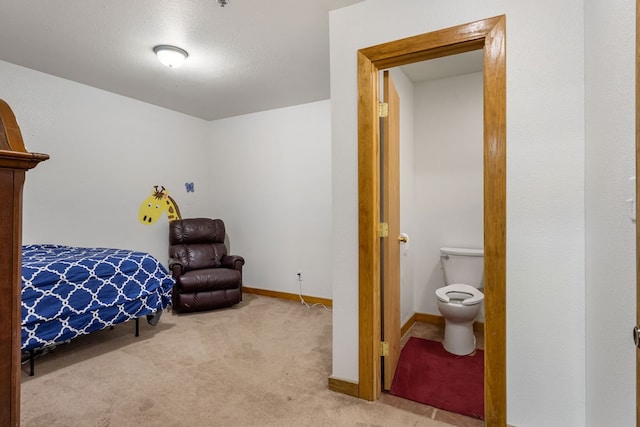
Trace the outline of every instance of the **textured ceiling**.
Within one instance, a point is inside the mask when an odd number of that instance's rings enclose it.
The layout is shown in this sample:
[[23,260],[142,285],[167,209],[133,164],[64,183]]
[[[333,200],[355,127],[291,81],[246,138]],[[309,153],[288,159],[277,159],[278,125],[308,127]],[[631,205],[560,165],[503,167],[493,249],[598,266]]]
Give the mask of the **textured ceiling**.
[[[209,120],[321,100],[329,98],[329,11],[356,3],[363,0],[230,0],[222,7],[214,0],[0,0],[0,60],[9,62]],[[158,44],[176,45],[188,51],[190,57],[180,69],[169,69],[159,63],[151,48]]]
[[427,80],[432,80],[483,71],[483,63],[484,57],[483,50],[476,50],[468,52],[454,55],[406,65],[401,67],[406,76],[414,83],[420,83]]

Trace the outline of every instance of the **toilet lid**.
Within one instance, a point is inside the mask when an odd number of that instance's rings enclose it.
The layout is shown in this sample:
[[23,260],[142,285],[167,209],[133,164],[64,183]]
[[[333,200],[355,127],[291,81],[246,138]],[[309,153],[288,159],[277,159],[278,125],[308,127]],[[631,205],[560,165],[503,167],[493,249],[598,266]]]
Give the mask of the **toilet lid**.
[[462,301],[462,305],[473,305],[481,302],[484,298],[484,294],[476,288],[472,286],[465,284],[452,284],[447,286],[436,289],[436,296],[442,301],[447,303],[451,300],[447,294],[453,292],[458,293],[470,294],[471,296],[467,298]]

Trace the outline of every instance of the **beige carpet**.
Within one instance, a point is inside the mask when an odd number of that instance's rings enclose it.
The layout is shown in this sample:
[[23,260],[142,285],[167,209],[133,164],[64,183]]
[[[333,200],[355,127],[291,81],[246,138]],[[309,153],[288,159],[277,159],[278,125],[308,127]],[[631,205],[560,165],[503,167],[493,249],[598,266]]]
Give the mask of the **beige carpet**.
[[176,315],[166,310],[156,328],[140,321],[140,337],[134,337],[134,322],[81,337],[36,360],[36,375],[30,378],[24,365],[22,375],[21,426],[93,426],[97,427],[148,426],[446,426],[440,422],[378,402],[368,402],[327,390],[327,380],[331,372],[332,314],[320,307],[308,308],[296,302],[245,294],[243,303],[229,309],[183,315]]

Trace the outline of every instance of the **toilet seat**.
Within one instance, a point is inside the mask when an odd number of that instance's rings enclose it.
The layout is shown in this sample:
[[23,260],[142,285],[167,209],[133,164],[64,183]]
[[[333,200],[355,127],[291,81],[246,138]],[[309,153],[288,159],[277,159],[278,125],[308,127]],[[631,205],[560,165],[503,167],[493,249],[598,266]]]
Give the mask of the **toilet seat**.
[[476,288],[472,286],[465,284],[453,284],[436,289],[436,293],[437,299],[448,304],[451,300],[447,293],[468,294],[471,296],[461,301],[461,304],[466,306],[470,305],[474,305],[482,302],[484,298],[484,294]]

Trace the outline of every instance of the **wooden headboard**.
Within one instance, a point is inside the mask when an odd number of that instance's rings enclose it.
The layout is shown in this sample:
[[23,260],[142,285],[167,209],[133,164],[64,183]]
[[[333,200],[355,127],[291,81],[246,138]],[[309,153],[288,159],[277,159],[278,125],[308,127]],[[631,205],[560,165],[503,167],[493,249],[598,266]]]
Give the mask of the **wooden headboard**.
[[20,130],[12,110],[4,100],[0,99],[0,243],[0,296],[0,370],[0,427],[9,426],[20,426],[20,392],[21,370],[20,356],[21,338],[21,274],[22,218],[22,192],[26,171],[37,166],[40,162],[48,159],[49,155],[29,152],[25,148]]

